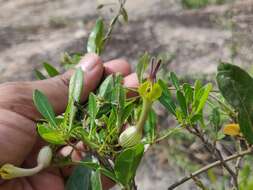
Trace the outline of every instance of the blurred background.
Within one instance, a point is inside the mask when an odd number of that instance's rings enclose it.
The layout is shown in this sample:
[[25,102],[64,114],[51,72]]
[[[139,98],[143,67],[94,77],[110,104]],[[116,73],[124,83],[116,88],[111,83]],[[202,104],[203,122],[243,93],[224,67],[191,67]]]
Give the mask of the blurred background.
[[[220,60],[234,63],[252,70],[253,54],[253,0],[127,0],[126,7],[129,17],[129,24],[118,24],[109,43],[102,57],[104,61],[114,58],[125,58],[134,67],[139,56],[145,51],[155,55],[161,54],[166,58],[165,71],[174,71],[183,78],[191,80],[197,78],[214,79],[216,68]],[[35,79],[34,69],[42,69],[42,61],[47,61],[61,70],[60,61],[63,52],[85,52],[85,46],[89,32],[94,25],[95,20],[99,15],[109,21],[113,12],[113,7],[100,10],[96,9],[99,4],[110,3],[115,0],[20,0],[0,0],[0,82]],[[175,137],[151,148],[144,159],[137,178],[140,189],[147,190],[159,189],[164,190],[177,179],[198,168],[198,164],[203,163],[209,159],[203,151],[198,141],[183,137]],[[159,125],[163,127],[174,124],[162,109],[157,108],[161,121]],[[190,182],[177,189],[197,189]],[[196,166],[188,163],[190,160],[196,162]],[[175,150],[171,144],[179,143]]]

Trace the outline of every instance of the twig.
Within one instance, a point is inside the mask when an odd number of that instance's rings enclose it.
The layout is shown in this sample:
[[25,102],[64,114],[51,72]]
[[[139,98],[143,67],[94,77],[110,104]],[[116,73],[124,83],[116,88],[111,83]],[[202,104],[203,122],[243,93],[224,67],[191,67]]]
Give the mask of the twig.
[[177,182],[171,185],[168,189],[168,190],[172,190],[179,186],[180,185],[197,176],[202,173],[203,173],[212,168],[232,160],[236,159],[240,157],[242,157],[248,154],[252,153],[252,148],[250,148],[246,150],[233,155],[226,157],[228,158],[223,159],[223,162],[220,160],[214,162],[192,173],[188,176],[185,177],[181,179]]
[[113,18],[110,23],[107,33],[106,32],[105,36],[103,40],[103,43],[106,44],[107,42],[111,37],[112,32],[117,21],[118,21],[119,17],[122,13],[122,11],[126,2],[126,0],[119,0],[119,5],[120,3],[119,9],[117,13]]
[[210,153],[215,155],[216,159],[220,160],[223,167],[226,169],[233,179],[236,187],[238,187],[237,181],[237,177],[235,173],[229,166],[227,163],[225,163],[222,155],[220,151],[217,147],[212,145],[207,139],[205,139],[204,135],[196,126],[192,126],[192,127],[195,131],[192,130],[191,127],[187,127],[188,131],[197,136],[203,143],[206,147]]

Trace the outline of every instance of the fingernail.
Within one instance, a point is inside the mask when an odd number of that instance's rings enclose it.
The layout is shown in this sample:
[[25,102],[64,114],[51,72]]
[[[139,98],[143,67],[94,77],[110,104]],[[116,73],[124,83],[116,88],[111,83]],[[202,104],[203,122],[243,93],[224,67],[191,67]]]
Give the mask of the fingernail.
[[79,65],[78,63],[77,67],[82,67],[80,68],[84,71],[89,71],[93,70],[93,69],[98,63],[99,65],[101,61],[99,56],[98,55],[93,53],[88,53],[90,54],[87,54],[81,59]]

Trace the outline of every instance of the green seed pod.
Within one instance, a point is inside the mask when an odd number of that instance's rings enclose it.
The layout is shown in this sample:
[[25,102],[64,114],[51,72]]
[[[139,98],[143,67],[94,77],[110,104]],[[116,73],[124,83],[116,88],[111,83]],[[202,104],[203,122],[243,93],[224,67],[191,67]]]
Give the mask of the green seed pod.
[[142,132],[135,127],[137,126],[131,126],[129,127],[123,131],[119,137],[119,141],[118,139],[119,145],[120,145],[125,148],[130,147],[131,147],[137,144],[141,141],[142,137]]

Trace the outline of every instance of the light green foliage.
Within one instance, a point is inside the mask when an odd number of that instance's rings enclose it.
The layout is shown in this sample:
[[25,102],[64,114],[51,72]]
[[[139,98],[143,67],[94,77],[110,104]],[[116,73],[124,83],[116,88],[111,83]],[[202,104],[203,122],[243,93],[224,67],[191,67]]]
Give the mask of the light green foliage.
[[89,36],[87,44],[87,52],[90,53],[95,53],[99,54],[101,53],[103,49],[103,45],[104,41],[103,42],[104,34],[104,23],[102,19],[100,18],[98,19],[97,19],[96,23]]

